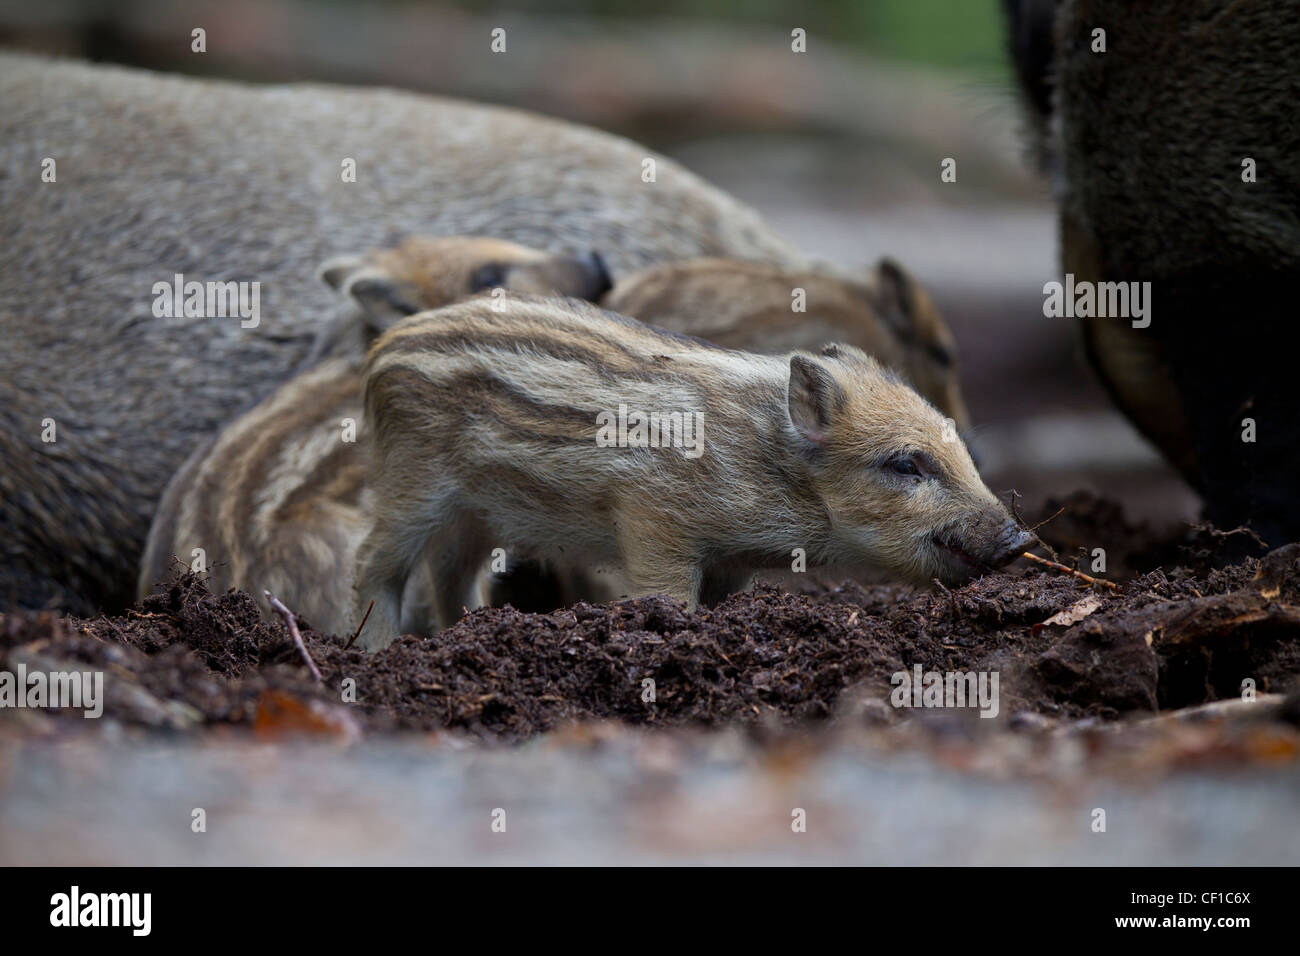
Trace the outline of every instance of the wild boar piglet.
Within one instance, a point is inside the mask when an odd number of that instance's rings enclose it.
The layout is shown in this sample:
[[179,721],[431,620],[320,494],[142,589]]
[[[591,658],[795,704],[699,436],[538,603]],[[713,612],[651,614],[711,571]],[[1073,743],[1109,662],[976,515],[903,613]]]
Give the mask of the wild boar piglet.
[[802,548],[809,564],[875,568],[906,580],[955,582],[1015,558],[1032,540],[984,485],[963,443],[942,414],[867,354],[849,345],[772,357],[728,350],[571,300],[511,295],[501,311],[480,299],[403,319],[374,344],[364,369],[369,478],[375,496],[371,528],[358,554],[354,618],[375,604],[362,638],[368,648],[384,647],[399,635],[403,588],[418,563],[429,568],[437,624],[444,628],[480,601],[481,570],[492,552],[617,570],[633,594],[665,593],[692,606],[741,588],[757,568],[789,567],[794,549]]

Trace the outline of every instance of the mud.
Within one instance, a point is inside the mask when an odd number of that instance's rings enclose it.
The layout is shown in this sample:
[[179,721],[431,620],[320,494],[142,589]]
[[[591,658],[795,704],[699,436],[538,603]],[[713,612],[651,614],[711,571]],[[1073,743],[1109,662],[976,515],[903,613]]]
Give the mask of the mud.
[[[1103,541],[1121,587],[1113,592],[1035,567],[1015,567],[950,590],[847,583],[794,593],[766,584],[695,613],[659,596],[529,615],[509,608],[478,610],[432,641],[408,637],[375,655],[344,647],[347,636],[322,635],[300,620],[305,644],[324,677],[316,684],[282,623],[262,620],[251,597],[236,591],[214,596],[197,574],[181,574],[124,616],[81,619],[12,614],[0,619],[0,669],[104,670],[108,725],[193,733],[245,729],[261,735],[294,732],[349,738],[399,731],[449,731],[481,739],[515,743],[561,726],[602,719],[646,727],[794,728],[830,722],[896,723],[925,715],[887,705],[897,672],[989,671],[1000,674],[1000,717],[1011,720],[1133,717],[1240,696],[1247,678],[1259,693],[1292,691],[1300,674],[1300,544],[1214,568],[1243,545],[1242,536],[1190,528],[1164,535],[1128,523],[1116,506],[1079,496],[1048,508],[1064,510],[1039,530],[1066,561]],[[61,733],[83,722],[75,711],[7,710],[37,735]],[[1181,562],[1139,572],[1154,555],[1181,557]]]

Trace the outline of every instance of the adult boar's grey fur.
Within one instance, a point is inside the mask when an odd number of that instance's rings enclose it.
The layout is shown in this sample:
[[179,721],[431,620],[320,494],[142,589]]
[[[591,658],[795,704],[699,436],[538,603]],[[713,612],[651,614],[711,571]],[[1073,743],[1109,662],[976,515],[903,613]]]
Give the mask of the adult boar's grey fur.
[[[709,255],[797,265],[802,260],[751,212],[670,161],[625,140],[561,122],[507,110],[397,92],[312,86],[254,87],[16,55],[0,55],[0,525],[0,606],[58,605],[80,614],[128,602],[151,514],[169,477],[202,438],[268,391],[305,357],[332,299],[315,274],[317,265],[341,252],[390,244],[405,234],[490,235],[553,251],[601,250],[615,274],[652,263]],[[153,286],[180,273],[189,281],[259,281],[261,317],[256,328],[241,328],[240,318],[156,319]],[[46,157],[56,161],[56,182],[41,182]],[[356,182],[343,183],[343,160],[356,160]],[[42,441],[42,420],[54,419],[57,441]],[[656,159],[655,183],[641,179],[646,158]]]

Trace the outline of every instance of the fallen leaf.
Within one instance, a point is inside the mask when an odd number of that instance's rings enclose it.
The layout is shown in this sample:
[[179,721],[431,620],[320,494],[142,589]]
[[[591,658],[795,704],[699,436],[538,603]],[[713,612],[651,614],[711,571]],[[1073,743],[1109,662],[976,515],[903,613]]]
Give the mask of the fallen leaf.
[[361,735],[355,720],[343,710],[315,701],[305,701],[285,691],[268,690],[259,695],[254,723],[254,734],[264,739],[301,734],[333,737],[350,743]]
[[1102,606],[1102,599],[1097,596],[1089,596],[1077,602],[1066,609],[1055,614],[1043,621],[1033,625],[1033,631],[1037,632],[1043,628],[1051,625],[1066,627],[1072,626],[1085,618]]

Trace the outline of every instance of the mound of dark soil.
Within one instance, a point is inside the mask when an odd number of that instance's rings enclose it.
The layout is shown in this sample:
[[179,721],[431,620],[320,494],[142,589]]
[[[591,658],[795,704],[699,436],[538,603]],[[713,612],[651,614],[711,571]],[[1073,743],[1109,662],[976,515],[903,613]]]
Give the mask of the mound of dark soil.
[[[1152,571],[1112,592],[1034,568],[1008,570],[951,590],[848,584],[800,595],[764,585],[697,613],[657,596],[533,615],[507,608],[478,610],[433,640],[405,638],[373,656],[303,626],[305,644],[324,676],[317,685],[280,621],[263,621],[252,598],[240,592],[212,595],[199,577],[186,573],[123,616],[78,620],[46,614],[6,616],[0,632],[4,668],[105,671],[105,715],[124,724],[179,729],[223,725],[327,732],[456,729],[495,739],[519,740],[572,720],[608,718],[645,725],[820,721],[834,715],[849,695],[886,700],[897,671],[998,671],[1002,712],[1109,718],[1237,696],[1246,678],[1260,691],[1288,689],[1300,673],[1300,544],[1221,569]],[[1105,527],[1112,540],[1121,540],[1114,513],[1092,507],[1057,527]],[[1201,543],[1203,567],[1228,537],[1211,535]],[[55,721],[45,711],[25,719]]]

